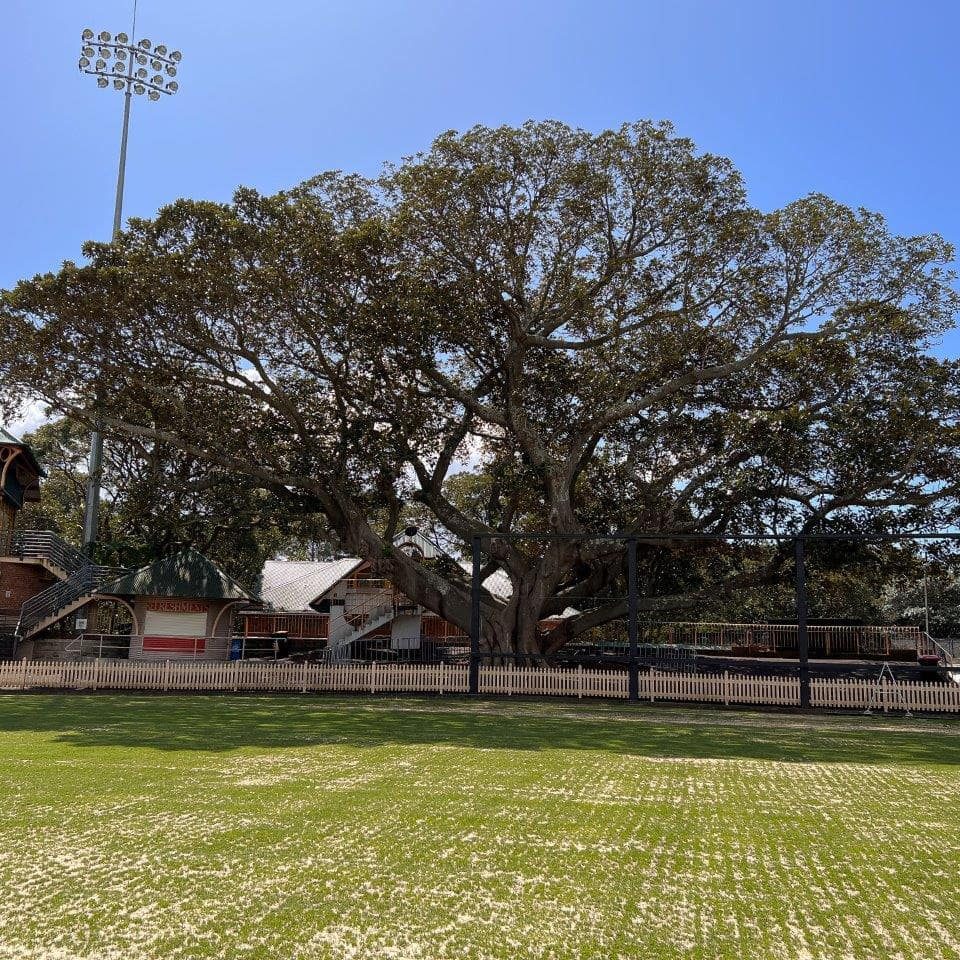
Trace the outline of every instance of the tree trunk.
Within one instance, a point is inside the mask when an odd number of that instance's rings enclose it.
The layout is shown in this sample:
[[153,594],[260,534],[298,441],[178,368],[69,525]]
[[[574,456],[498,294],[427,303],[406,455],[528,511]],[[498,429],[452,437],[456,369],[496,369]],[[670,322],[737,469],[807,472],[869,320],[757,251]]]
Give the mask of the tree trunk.
[[489,625],[489,632],[483,631],[487,647],[486,652],[494,654],[509,654],[515,662],[538,663],[544,651],[544,635],[539,626],[547,599],[552,595],[569,562],[569,548],[562,544],[550,546],[541,560],[520,573],[511,575],[513,590],[510,599]]

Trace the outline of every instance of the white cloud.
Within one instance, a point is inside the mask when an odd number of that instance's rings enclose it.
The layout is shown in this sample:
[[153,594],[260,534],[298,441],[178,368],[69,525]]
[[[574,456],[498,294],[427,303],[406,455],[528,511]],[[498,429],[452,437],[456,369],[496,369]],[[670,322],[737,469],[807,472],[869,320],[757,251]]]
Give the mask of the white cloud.
[[4,425],[7,430],[15,436],[19,437],[36,429],[50,419],[46,412],[46,405],[40,401],[32,401],[22,407],[18,418]]

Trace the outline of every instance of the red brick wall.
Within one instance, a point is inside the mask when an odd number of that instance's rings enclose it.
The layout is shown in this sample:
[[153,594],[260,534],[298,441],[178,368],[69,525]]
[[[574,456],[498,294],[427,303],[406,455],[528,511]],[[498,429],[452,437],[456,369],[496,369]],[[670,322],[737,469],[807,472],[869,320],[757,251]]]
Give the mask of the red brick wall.
[[7,556],[12,554],[12,540],[16,516],[16,512],[13,506],[9,503],[0,494],[0,556]]
[[0,615],[19,615],[21,606],[24,601],[37,594],[55,581],[54,576],[39,565],[13,562],[0,562]]

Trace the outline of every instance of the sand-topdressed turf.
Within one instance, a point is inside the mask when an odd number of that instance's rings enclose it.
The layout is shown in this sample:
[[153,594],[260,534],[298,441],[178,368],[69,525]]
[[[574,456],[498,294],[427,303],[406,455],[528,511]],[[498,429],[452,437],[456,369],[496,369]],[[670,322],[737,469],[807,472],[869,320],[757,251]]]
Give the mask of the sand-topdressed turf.
[[300,698],[4,695],[0,705],[0,958],[420,958],[878,958],[960,958],[960,723],[935,718],[810,717],[560,703]]

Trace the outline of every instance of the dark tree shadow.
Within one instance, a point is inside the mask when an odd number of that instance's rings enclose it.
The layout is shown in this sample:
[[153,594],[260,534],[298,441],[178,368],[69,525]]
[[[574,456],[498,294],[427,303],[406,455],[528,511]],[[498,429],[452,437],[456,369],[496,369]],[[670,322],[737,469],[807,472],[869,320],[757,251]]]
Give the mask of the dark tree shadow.
[[960,764],[960,721],[925,718],[907,724],[892,718],[827,717],[679,711],[662,708],[593,705],[537,701],[395,700],[314,696],[265,697],[38,694],[0,696],[0,731],[52,733],[61,742],[78,747],[126,746],[164,750],[227,751],[242,747],[278,748],[346,744],[362,748],[389,745],[443,744],[481,749],[610,751],[618,754],[664,758],[753,759],[793,762],[913,764],[919,763]]

